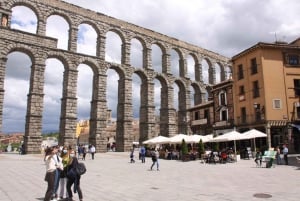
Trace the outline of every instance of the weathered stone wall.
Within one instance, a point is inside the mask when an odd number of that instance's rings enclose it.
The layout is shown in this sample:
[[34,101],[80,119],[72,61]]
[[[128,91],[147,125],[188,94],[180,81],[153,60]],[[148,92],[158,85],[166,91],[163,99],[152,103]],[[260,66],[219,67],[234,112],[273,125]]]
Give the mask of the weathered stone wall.
[[[229,59],[216,53],[156,32],[89,10],[57,0],[0,0],[0,12],[9,16],[7,26],[0,26],[0,119],[2,123],[2,114],[4,90],[3,86],[7,56],[11,51],[21,51],[29,55],[32,61],[30,86],[27,103],[25,138],[25,148],[27,153],[37,153],[41,142],[44,80],[45,61],[49,58],[56,58],[63,62],[65,68],[63,86],[62,107],[60,121],[60,144],[75,145],[75,133],[77,118],[77,102],[76,93],[77,87],[78,65],[85,62],[93,69],[94,75],[93,97],[91,101],[90,142],[96,145],[96,149],[101,152],[106,151],[106,111],[107,107],[106,96],[106,73],[108,69],[115,69],[120,78],[119,82],[117,130],[116,138],[117,151],[128,151],[131,147],[133,139],[132,132],[133,107],[131,102],[132,98],[132,74],[135,73],[139,75],[142,81],[142,92],[140,114],[140,142],[154,135],[155,120],[154,93],[154,79],[158,79],[162,84],[161,103],[161,119],[160,134],[168,136],[175,136],[176,124],[176,111],[173,105],[173,85],[175,81],[180,87],[180,108],[178,120],[179,130],[187,130],[187,109],[190,105],[189,97],[190,92],[189,88],[191,84],[195,90],[195,99],[197,104],[202,101],[206,86],[203,82],[201,64],[203,59],[210,62],[210,84],[216,83],[214,63],[218,63],[222,68],[222,73],[229,64]],[[10,29],[12,8],[19,5],[26,6],[34,11],[38,21],[36,34]],[[57,49],[57,40],[45,36],[47,18],[52,15],[61,15],[69,24],[69,33],[68,50]],[[83,23],[91,25],[98,34],[96,56],[91,56],[77,53],[77,42],[78,26]],[[122,41],[122,55],[121,64],[110,63],[105,61],[105,43],[107,31],[113,31],[119,35]],[[143,46],[143,68],[138,69],[130,65],[130,40],[136,37]],[[162,73],[156,72],[152,69],[151,50],[151,44],[158,44],[162,51],[163,66]],[[176,49],[180,58],[180,77],[174,77],[170,72],[170,53],[171,49]],[[192,55],[195,60],[195,82],[187,77],[187,65],[186,59],[187,55]]]

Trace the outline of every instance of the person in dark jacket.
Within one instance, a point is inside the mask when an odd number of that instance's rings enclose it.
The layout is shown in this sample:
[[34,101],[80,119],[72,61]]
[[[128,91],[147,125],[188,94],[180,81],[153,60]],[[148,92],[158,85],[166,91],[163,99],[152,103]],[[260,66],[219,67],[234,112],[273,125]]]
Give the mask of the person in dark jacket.
[[71,149],[70,154],[70,159],[69,164],[67,168],[68,171],[67,176],[67,186],[66,186],[68,194],[68,201],[73,201],[72,196],[73,198],[73,196],[71,188],[74,183],[74,193],[77,193],[78,191],[79,200],[82,201],[83,199],[82,190],[81,192],[80,184],[80,180],[81,176],[76,173],[75,169],[78,164],[78,160],[76,157],[75,151]]

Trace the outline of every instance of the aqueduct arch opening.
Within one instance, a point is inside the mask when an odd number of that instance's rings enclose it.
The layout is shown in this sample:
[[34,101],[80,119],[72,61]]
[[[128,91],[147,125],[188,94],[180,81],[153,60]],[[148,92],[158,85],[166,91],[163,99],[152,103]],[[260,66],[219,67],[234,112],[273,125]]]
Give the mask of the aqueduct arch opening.
[[[107,123],[107,102],[106,98],[107,88],[107,71],[114,68],[119,76],[118,86],[117,123],[116,136],[117,142],[117,151],[128,151],[132,146],[132,121],[133,117],[132,90],[132,76],[135,72],[141,79],[140,134],[140,142],[156,135],[154,125],[155,114],[154,99],[154,80],[159,79],[161,86],[160,133],[169,136],[176,135],[176,126],[183,130],[187,130],[187,124],[176,120],[173,97],[174,93],[173,85],[175,81],[180,90],[180,111],[184,113],[183,116],[190,116],[185,113],[190,106],[190,85],[194,88],[195,104],[201,103],[203,92],[199,89],[204,89],[209,84],[216,83],[215,66],[216,62],[222,69],[230,65],[229,58],[196,46],[156,32],[95,12],[69,4],[59,0],[48,1],[38,0],[0,0],[0,18],[3,22],[0,27],[0,89],[0,126],[2,130],[4,90],[4,82],[7,58],[10,52],[17,50],[27,52],[32,61],[27,100],[24,143],[26,153],[40,153],[44,98],[45,65],[48,58],[58,57],[64,66],[59,131],[61,144],[72,145],[76,144],[75,132],[78,119],[77,109],[78,103],[76,94],[78,75],[78,66],[83,63],[89,65],[93,70],[93,85],[91,102],[89,143],[96,145],[97,151],[102,152],[106,151],[107,136],[105,130]],[[37,20],[36,30],[32,33],[12,28],[12,8],[20,5],[31,9],[36,16]],[[58,40],[46,34],[48,16],[58,15],[65,19],[69,27],[66,48],[59,48]],[[120,63],[105,60],[107,34],[111,31],[118,34],[121,40],[121,56]],[[81,33],[79,29],[81,24],[87,24],[96,32],[95,56],[83,51],[76,51],[80,48]],[[131,41],[134,38],[141,42],[142,50],[142,66],[135,66],[131,60]],[[179,56],[179,77],[172,76],[170,51],[175,49]],[[156,71],[156,63],[152,59],[152,45],[157,45],[161,51],[161,71]],[[187,72],[187,55],[192,55],[194,62],[194,78],[190,78]],[[209,83],[204,83],[202,61],[207,60],[209,64]],[[221,69],[222,78],[224,73]]]

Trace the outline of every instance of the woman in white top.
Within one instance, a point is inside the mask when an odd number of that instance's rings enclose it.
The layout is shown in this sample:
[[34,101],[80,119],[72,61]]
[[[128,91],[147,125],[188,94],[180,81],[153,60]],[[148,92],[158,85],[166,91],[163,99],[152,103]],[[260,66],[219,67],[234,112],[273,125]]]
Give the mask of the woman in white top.
[[54,191],[54,187],[55,177],[56,169],[57,169],[55,161],[53,158],[54,153],[55,155],[55,151],[54,147],[52,147],[47,150],[47,151],[45,159],[46,167],[46,173],[45,180],[48,184],[47,190],[45,196],[44,201],[50,201],[53,193]]

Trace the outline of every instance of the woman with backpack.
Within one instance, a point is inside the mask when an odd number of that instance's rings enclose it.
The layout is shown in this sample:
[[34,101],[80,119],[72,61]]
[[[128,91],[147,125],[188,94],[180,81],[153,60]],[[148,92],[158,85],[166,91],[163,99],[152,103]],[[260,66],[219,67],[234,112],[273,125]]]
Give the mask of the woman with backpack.
[[78,191],[79,200],[82,201],[83,199],[82,190],[81,192],[80,184],[80,180],[81,176],[77,174],[76,169],[76,168],[78,165],[78,160],[76,157],[75,151],[72,148],[69,155],[70,159],[69,163],[67,167],[67,187],[68,197],[68,201],[73,201],[72,197],[73,197],[72,191],[71,188],[74,183],[74,193],[77,193]]

